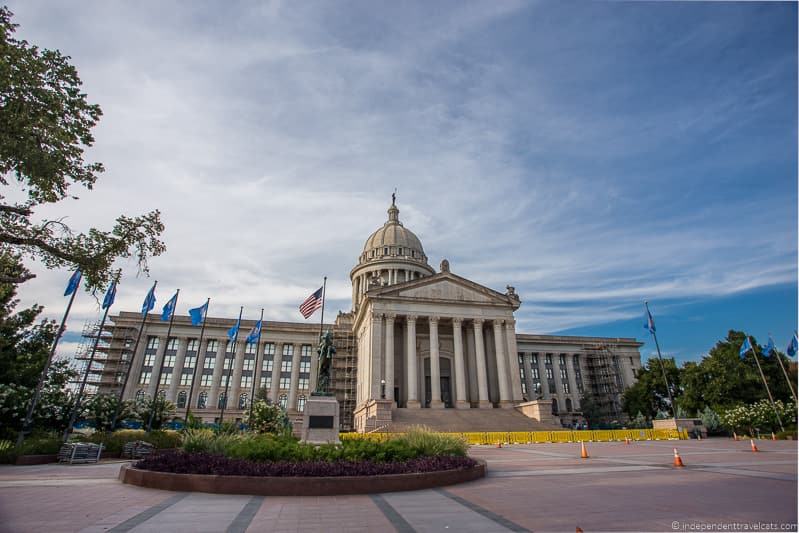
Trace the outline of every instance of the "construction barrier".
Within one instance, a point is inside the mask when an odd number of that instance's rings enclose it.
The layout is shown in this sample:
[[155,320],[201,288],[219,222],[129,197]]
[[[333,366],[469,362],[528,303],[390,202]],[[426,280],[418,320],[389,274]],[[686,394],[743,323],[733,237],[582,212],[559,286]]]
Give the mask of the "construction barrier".
[[[664,429],[631,429],[627,430],[570,430],[548,431],[518,432],[482,432],[448,433],[444,434],[461,436],[470,444],[478,445],[515,444],[540,443],[610,442],[615,441],[623,442],[626,438],[632,441],[659,440],[685,440],[689,438],[686,430]],[[356,433],[352,432],[339,434],[341,440],[364,439],[379,441],[386,441],[398,433]]]

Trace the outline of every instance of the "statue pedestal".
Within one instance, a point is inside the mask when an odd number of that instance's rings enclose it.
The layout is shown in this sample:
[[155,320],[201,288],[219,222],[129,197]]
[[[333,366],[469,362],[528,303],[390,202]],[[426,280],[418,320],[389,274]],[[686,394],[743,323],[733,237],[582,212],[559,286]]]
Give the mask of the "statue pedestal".
[[303,421],[301,437],[301,441],[313,444],[324,444],[328,443],[339,444],[339,404],[335,396],[319,395],[312,394],[305,404],[303,415]]

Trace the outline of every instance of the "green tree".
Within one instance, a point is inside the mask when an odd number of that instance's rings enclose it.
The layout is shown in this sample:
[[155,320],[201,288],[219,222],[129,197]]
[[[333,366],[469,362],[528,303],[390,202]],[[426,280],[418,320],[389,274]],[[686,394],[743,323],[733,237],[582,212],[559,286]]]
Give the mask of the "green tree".
[[[664,380],[660,359],[654,358],[650,360],[636,372],[637,381],[624,392],[622,400],[623,409],[630,418],[634,418],[639,412],[649,419],[653,419],[659,411],[666,411],[671,415],[673,410],[668,401],[668,394]],[[680,372],[673,358],[667,358],[662,361],[671,387],[672,395],[676,396],[680,389]]]
[[[56,361],[51,366],[39,401],[33,415],[33,429],[45,431],[61,431],[66,427],[74,400],[74,395],[66,387],[67,383],[76,377],[77,373],[71,369],[66,361]],[[27,408],[35,387],[10,382],[0,384],[0,436],[7,438],[14,438],[22,426]]]
[[721,420],[718,414],[712,409],[707,405],[700,415],[703,424],[707,430],[709,434],[713,434],[718,433],[721,428]]
[[252,415],[246,418],[246,423],[251,431],[260,433],[283,434],[290,431],[291,425],[285,410],[278,405],[269,403],[259,399],[253,404]]
[[[58,50],[47,50],[14,38],[17,26],[11,22],[12,14],[6,7],[0,7],[0,181],[7,191],[11,187],[21,187],[26,199],[19,201],[9,201],[7,193],[0,193],[0,252],[39,260],[48,268],[81,267],[87,290],[96,290],[108,284],[113,274],[112,264],[118,258],[135,256],[142,271],[147,272],[147,259],[166,250],[159,238],[164,228],[157,210],[135,217],[119,216],[110,232],[92,228],[87,233],[76,233],[64,222],[64,218],[44,219],[36,216],[36,208],[58,203],[68,198],[77,199],[69,189],[73,184],[91,189],[104,169],[100,163],[84,161],[84,151],[95,143],[91,131],[102,115],[99,106],[88,102],[76,69]],[[0,283],[19,284],[35,276],[20,264],[20,268],[0,271]]]
[[149,420],[151,412],[154,408],[152,426],[153,431],[159,429],[175,415],[176,411],[175,405],[171,402],[160,397],[153,407],[154,400],[148,397],[145,397],[138,400],[134,400],[130,407],[131,417],[140,421],[146,426]]
[[600,407],[590,394],[583,394],[580,399],[580,408],[583,417],[592,429],[598,426],[605,421],[605,417]]
[[[87,400],[84,405],[85,414],[84,416],[92,422],[97,431],[112,431],[111,423],[117,408],[120,402],[117,394],[96,394]],[[118,415],[117,420],[120,421],[135,415],[134,402],[130,401],[123,401]]]

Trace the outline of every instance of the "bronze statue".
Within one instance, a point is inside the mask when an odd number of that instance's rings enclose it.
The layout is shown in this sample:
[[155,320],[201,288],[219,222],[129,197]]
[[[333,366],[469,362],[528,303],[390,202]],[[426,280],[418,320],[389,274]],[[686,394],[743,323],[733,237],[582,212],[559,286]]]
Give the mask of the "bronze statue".
[[319,346],[317,351],[318,355],[318,367],[316,388],[313,394],[326,396],[331,394],[329,390],[332,359],[336,352],[333,342],[333,334],[328,330],[321,336]]

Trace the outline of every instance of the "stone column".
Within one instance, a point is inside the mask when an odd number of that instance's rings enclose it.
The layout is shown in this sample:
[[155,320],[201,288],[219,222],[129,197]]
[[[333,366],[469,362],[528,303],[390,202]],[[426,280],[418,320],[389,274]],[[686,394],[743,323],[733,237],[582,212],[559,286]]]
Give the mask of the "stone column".
[[416,352],[416,316],[410,315],[406,317],[407,323],[407,347],[406,351],[407,357],[406,365],[407,375],[407,399],[406,408],[419,408],[420,404],[418,397],[417,361]]
[[527,391],[526,396],[528,400],[536,400],[535,384],[533,379],[531,363],[531,356],[524,354],[523,357],[523,365],[525,377],[525,383]]
[[150,383],[148,387],[147,393],[150,398],[155,398],[156,389],[159,388],[157,383],[165,352],[168,342],[168,338],[164,336],[159,336],[159,343],[152,369]]
[[537,356],[539,373],[539,378],[541,385],[541,392],[543,399],[551,399],[551,394],[549,389],[549,385],[546,372],[545,357],[545,352],[539,352]]
[[475,319],[473,322],[475,348],[479,403],[479,408],[490,408],[491,404],[489,399],[487,375],[484,341],[482,328],[483,326],[483,319]]
[[383,367],[383,359],[382,354],[385,342],[382,337],[383,316],[382,313],[373,312],[371,319],[371,355],[372,359],[369,363],[368,370],[368,381],[369,393],[366,399],[380,399],[380,393]]
[[224,364],[227,337],[217,339],[217,352],[215,362],[211,388],[210,390],[207,404],[209,409],[217,409],[220,386],[224,387],[222,380],[222,375]]
[[167,393],[167,399],[177,405],[177,389],[183,370],[185,358],[187,350],[188,338],[186,337],[179,337],[179,346],[177,351],[175,364],[173,368],[172,380]]
[[493,329],[495,345],[495,351],[497,363],[497,372],[499,391],[500,407],[510,407],[510,398],[508,382],[509,382],[507,358],[505,347],[505,342],[503,338],[503,320],[496,318],[493,322]]
[[515,328],[515,320],[511,319],[505,321],[505,330],[507,346],[509,370],[511,389],[511,400],[517,402],[522,400],[521,379]]
[[290,386],[288,398],[288,409],[296,413],[296,402],[298,387],[299,372],[301,353],[301,345],[295,343],[294,347],[291,373]]
[[272,380],[270,394],[270,398],[273,404],[277,404],[279,393],[279,386],[282,362],[283,343],[275,343],[275,352],[273,360]]
[[567,354],[566,356],[568,380],[570,385],[570,395],[572,399],[573,409],[576,410],[579,408],[579,394],[577,386],[575,369],[574,366],[574,354]]
[[144,354],[147,347],[148,337],[146,334],[147,325],[145,324],[138,347],[136,353],[132,353],[130,364],[128,371],[130,375],[128,379],[127,388],[123,393],[123,399],[130,399],[135,397],[135,391],[140,388],[139,382],[144,358]]
[[455,408],[462,409],[469,408],[469,404],[466,400],[466,376],[464,360],[462,332],[462,320],[459,318],[452,318],[454,349],[454,367],[455,389]]
[[385,354],[385,367],[384,371],[385,387],[385,397],[390,400],[394,400],[394,356],[394,324],[396,315],[392,314],[386,314]]
[[429,317],[430,341],[430,358],[431,380],[431,391],[430,408],[445,408],[441,398],[440,377],[440,364],[438,326],[439,317],[435,316]]

